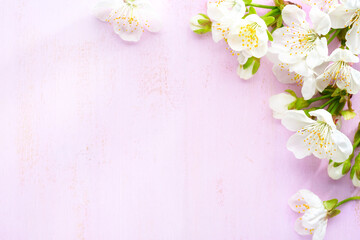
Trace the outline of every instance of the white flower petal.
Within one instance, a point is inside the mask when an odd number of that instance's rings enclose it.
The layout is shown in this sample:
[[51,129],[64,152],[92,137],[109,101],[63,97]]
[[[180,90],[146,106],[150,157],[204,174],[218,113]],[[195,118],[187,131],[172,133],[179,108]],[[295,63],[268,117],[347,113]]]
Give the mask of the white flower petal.
[[304,227],[302,223],[302,217],[299,217],[295,222],[294,230],[300,235],[310,235],[312,233],[313,229],[312,229],[311,233],[309,229]]
[[248,80],[249,79],[253,76],[252,71],[255,61],[247,68],[245,69],[244,70],[242,65],[239,65],[237,69],[237,73],[240,78],[244,80]]
[[353,150],[353,147],[351,142],[348,137],[341,132],[336,129],[334,129],[332,135],[332,139],[336,147],[335,150],[336,150],[331,159],[335,162],[343,162],[347,159],[348,159]]
[[113,0],[108,0],[100,2],[94,7],[93,12],[93,13],[99,20],[103,21],[106,21],[113,9],[119,7],[119,1]]
[[359,62],[359,57],[355,55],[350,50],[338,48],[334,50],[329,57],[328,61],[336,62],[337,61],[343,61],[349,63],[355,63]]
[[315,94],[317,89],[316,86],[316,81],[314,77],[312,76],[310,77],[305,77],[303,82],[303,86],[302,87],[301,92],[305,100],[308,100],[312,98]]
[[308,53],[306,60],[307,65],[312,68],[313,68],[320,65],[324,62],[328,55],[328,49],[327,42],[325,37],[324,37],[320,39],[316,39],[315,43],[316,45],[314,49]]
[[355,54],[360,54],[360,20],[357,20],[354,24],[352,28],[348,31],[345,38],[347,39],[346,44],[350,51],[354,53]]
[[322,219],[324,220],[319,221],[318,225],[315,230],[313,234],[314,234],[312,239],[315,240],[323,240],[325,236],[327,225],[327,219]]
[[331,27],[331,23],[329,15],[323,12],[319,9],[316,7],[312,7],[309,14],[311,20],[313,24],[314,29],[318,34],[322,35],[326,35],[329,31]]
[[282,13],[282,18],[285,24],[289,26],[294,25],[308,25],[306,21],[306,14],[303,10],[298,7],[294,5],[287,5],[283,8]]
[[324,122],[328,125],[335,129],[336,127],[333,120],[332,115],[327,111],[323,109],[319,109],[317,110],[316,110],[309,112],[310,115],[316,117],[318,121],[320,121]]
[[327,212],[327,210],[322,206],[320,207],[312,207],[308,210],[307,210],[303,216],[303,218],[302,223],[304,227],[309,228],[317,228],[319,223],[325,220],[326,220]]
[[293,153],[297,159],[302,159],[312,154],[311,149],[310,150],[305,141],[305,140],[308,135],[308,134],[295,133],[295,134],[290,137],[287,143],[287,149]]
[[334,10],[330,11],[329,15],[331,20],[331,27],[337,29],[344,28],[348,25],[352,18],[352,17],[356,10],[354,9],[350,9],[346,7],[343,5],[338,5]]
[[281,119],[283,115],[288,109],[289,104],[293,103],[296,99],[295,97],[289,94],[285,93],[279,93],[281,94],[274,95],[270,97],[269,101],[269,105],[270,107],[273,111],[273,117],[277,119]]
[[303,110],[288,110],[282,119],[282,125],[284,125],[288,130],[293,131],[297,131],[308,125],[317,122],[307,117]]

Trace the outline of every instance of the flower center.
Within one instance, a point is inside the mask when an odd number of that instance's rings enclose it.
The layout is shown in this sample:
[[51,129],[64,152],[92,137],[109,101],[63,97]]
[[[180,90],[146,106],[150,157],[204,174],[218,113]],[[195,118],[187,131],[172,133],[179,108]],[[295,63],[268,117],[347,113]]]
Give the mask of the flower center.
[[331,157],[336,150],[333,145],[331,137],[332,129],[327,123],[320,121],[316,121],[318,122],[313,123],[298,131],[298,133],[302,135],[307,134],[306,138],[304,139],[304,143],[309,146],[308,147],[308,151],[319,154],[320,156],[324,156],[324,158],[327,156]]
[[287,39],[286,42],[285,47],[287,47],[290,51],[290,55],[300,55],[307,56],[308,53],[314,48],[316,44],[315,43],[319,36],[311,29],[305,29],[299,26],[294,26],[290,27],[287,27],[286,32],[282,35]]
[[243,48],[244,46],[248,47],[251,51],[252,47],[258,47],[259,40],[257,34],[256,36],[257,30],[257,28],[261,26],[254,22],[240,27],[239,33],[238,35],[241,39]]

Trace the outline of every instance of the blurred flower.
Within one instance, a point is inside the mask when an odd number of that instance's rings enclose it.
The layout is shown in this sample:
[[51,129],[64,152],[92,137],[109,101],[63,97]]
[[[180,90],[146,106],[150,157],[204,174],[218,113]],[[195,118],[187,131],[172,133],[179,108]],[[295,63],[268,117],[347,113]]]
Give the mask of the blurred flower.
[[105,21],[109,23],[113,26],[115,33],[119,35],[123,40],[128,41],[136,42],[140,40],[141,36],[145,29],[146,29],[152,32],[158,32],[160,29],[160,22],[157,16],[153,10],[149,2],[145,0],[106,0],[99,3],[95,6],[94,11],[95,16],[102,21]]

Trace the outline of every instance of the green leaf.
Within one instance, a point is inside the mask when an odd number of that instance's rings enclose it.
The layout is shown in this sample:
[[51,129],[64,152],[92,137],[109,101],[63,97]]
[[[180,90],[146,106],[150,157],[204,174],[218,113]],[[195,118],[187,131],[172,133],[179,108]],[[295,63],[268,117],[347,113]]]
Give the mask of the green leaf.
[[257,13],[254,7],[250,6],[252,7],[249,7],[249,14],[257,14]]
[[255,58],[254,57],[250,57],[252,58],[249,58],[245,64],[244,63],[243,68],[244,70],[250,67],[253,62],[254,62]]
[[337,216],[339,214],[340,214],[341,211],[338,209],[334,209],[328,213],[328,217],[331,218]]
[[329,211],[333,210],[337,204],[338,202],[338,200],[336,199],[330,199],[332,200],[324,201],[323,203],[325,208]]
[[262,18],[267,26],[271,25],[275,20],[275,18],[271,16],[266,16],[268,17],[264,17]]
[[252,75],[256,74],[256,73],[258,70],[260,66],[260,60],[258,59],[256,59],[254,63],[252,71]]
[[268,34],[269,41],[273,41],[273,38],[271,33],[267,30],[267,36]]

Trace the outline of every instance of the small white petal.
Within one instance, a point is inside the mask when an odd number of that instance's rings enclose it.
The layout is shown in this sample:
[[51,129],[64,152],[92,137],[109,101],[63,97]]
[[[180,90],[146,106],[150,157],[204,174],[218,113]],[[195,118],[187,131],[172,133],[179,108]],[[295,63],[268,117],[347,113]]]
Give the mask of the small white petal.
[[310,115],[316,117],[318,121],[320,121],[324,122],[330,126],[332,127],[330,128],[336,128],[336,127],[333,120],[332,115],[327,111],[323,109],[319,109],[317,110],[316,110],[309,112]]
[[356,10],[354,9],[350,9],[344,6],[344,5],[340,5],[333,10],[329,12],[329,14],[331,21],[331,26],[336,29],[345,28],[350,22],[352,18],[352,17]]
[[316,81],[314,77],[312,76],[308,77],[304,77],[303,85],[301,91],[303,96],[305,100],[308,100],[312,98],[315,94],[317,89],[316,86]]
[[347,39],[346,44],[350,51],[354,53],[355,54],[360,54],[360,20],[357,20],[354,24],[352,28],[348,31],[345,38]]
[[328,165],[328,173],[329,177],[333,179],[333,180],[337,180],[342,178],[344,175],[342,173],[343,168],[343,164],[338,165],[340,166],[334,167],[335,162],[333,161],[329,164]]
[[273,111],[273,117],[277,119],[281,119],[283,115],[288,109],[289,104],[293,103],[296,99],[295,97],[289,94],[285,93],[279,93],[281,94],[274,95],[270,97],[269,101],[269,105],[270,107]]
[[311,20],[313,24],[314,29],[318,34],[322,35],[326,35],[329,31],[331,27],[331,23],[329,15],[325,13],[316,7],[312,7],[309,14]]
[[288,130],[293,131],[297,131],[308,125],[317,122],[307,117],[303,110],[288,110],[282,119],[282,123]]
[[106,20],[114,8],[120,7],[119,6],[119,1],[113,0],[108,0],[100,2],[94,7],[93,12],[93,13],[99,20],[103,21],[107,21]]
[[331,159],[335,162],[343,162],[347,159],[348,159],[353,150],[353,147],[351,142],[348,137],[341,132],[336,129],[334,129],[332,135],[332,139],[336,148],[336,150]]
[[306,18],[306,14],[303,10],[298,7],[294,5],[287,5],[283,8],[282,13],[282,17],[285,24],[290,26],[293,25],[308,25],[305,18]]
[[328,61],[336,62],[337,61],[343,61],[349,63],[355,63],[359,62],[359,57],[357,56],[349,50],[345,49],[338,48],[334,50],[329,57]]

